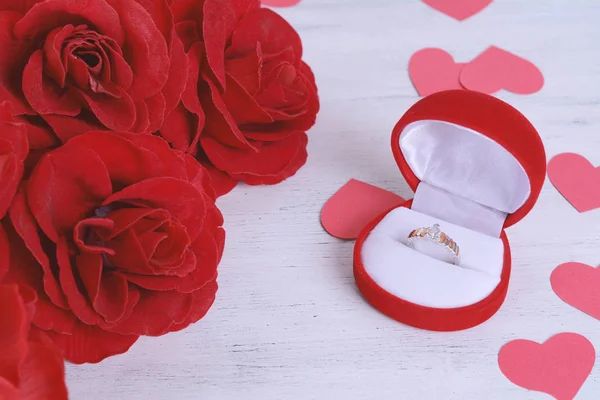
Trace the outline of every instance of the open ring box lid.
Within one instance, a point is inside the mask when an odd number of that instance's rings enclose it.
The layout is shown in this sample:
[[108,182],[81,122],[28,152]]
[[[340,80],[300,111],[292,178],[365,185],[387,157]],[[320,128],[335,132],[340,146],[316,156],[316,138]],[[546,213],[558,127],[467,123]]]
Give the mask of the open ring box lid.
[[[415,193],[414,199],[399,207],[389,210],[366,226],[356,240],[354,256],[354,273],[358,288],[369,302],[381,312],[405,324],[428,330],[449,331],[465,329],[481,324],[495,314],[505,299],[511,271],[510,247],[504,229],[517,223],[527,215],[538,199],[546,174],[546,157],[542,141],[532,124],[513,107],[491,96],[475,92],[458,90],[437,93],[423,99],[410,108],[394,128],[392,136],[392,150],[403,176]],[[412,229],[430,226],[438,222],[442,230],[458,243],[461,257],[459,266],[440,261],[406,246],[406,240]]]

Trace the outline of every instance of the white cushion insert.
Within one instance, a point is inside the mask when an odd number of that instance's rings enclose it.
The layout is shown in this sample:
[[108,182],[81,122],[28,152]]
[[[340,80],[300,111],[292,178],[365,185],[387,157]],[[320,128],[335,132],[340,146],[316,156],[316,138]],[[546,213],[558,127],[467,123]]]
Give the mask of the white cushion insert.
[[[499,283],[503,265],[504,248],[502,240],[404,207],[400,207],[393,210],[377,225],[364,242],[361,253],[364,267],[369,276],[381,287],[392,294],[409,302],[423,306],[446,309],[467,306],[478,302],[489,296]],[[460,266],[443,262],[421,253],[406,246],[406,240],[410,232],[415,228],[431,226],[435,223],[439,223],[442,231],[446,233],[456,241],[460,247],[461,259]]]

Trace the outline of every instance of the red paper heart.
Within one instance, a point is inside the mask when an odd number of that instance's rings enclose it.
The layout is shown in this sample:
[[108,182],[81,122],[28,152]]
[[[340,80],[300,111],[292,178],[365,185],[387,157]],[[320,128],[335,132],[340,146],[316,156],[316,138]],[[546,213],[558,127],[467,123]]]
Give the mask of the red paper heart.
[[325,230],[332,236],[342,239],[355,239],[363,228],[376,217],[385,211],[402,204],[406,201],[401,197],[391,192],[355,179],[351,179],[330,198],[323,207],[321,215],[321,223]]
[[571,153],[564,153],[556,156],[549,162],[548,169],[548,175],[552,183],[559,191],[579,212],[583,212],[595,209],[600,208],[600,167],[594,167],[587,159],[580,155]]
[[493,0],[423,0],[424,3],[437,10],[447,15],[460,21],[464,20],[481,11],[489,5]]
[[543,344],[527,340],[516,340],[508,343],[501,348],[498,357],[499,366],[503,374],[513,383],[527,389],[549,394],[559,400],[572,400],[588,377],[595,363],[595,350],[592,344],[583,336],[573,333],[562,333],[551,338]]
[[409,64],[409,73],[413,84],[421,96],[426,96],[441,91],[455,89],[464,89],[461,85],[459,79],[460,72],[465,64],[461,63],[456,63],[451,55],[443,50],[435,48],[426,48],[415,53],[411,58]]
[[554,291],[564,302],[597,319],[600,320],[600,269],[581,263],[571,262],[559,266],[552,272],[551,279],[551,284]]
[[301,0],[260,0],[263,5],[274,7],[290,7],[300,3]]
[[463,68],[460,74],[460,82],[467,89],[481,92],[491,94],[503,89],[519,94],[531,94],[537,92],[543,87],[544,81],[542,73],[534,64],[527,60],[509,52],[493,46],[491,46]]

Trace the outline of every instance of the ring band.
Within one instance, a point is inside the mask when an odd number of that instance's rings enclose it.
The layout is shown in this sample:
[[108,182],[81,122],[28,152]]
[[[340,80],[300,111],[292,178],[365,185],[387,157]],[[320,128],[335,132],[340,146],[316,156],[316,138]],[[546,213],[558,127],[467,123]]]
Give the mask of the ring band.
[[[458,265],[460,258],[460,249],[457,243],[445,233],[441,231],[439,224],[435,224],[431,227],[418,228],[412,231],[409,235],[407,241],[407,245],[412,248],[419,251],[422,249],[427,251],[421,251],[438,259]],[[427,250],[420,245],[426,243],[435,245],[435,247],[429,247]],[[439,252],[434,251],[438,248],[443,248],[445,252],[438,256]],[[435,252],[437,254],[430,254]]]

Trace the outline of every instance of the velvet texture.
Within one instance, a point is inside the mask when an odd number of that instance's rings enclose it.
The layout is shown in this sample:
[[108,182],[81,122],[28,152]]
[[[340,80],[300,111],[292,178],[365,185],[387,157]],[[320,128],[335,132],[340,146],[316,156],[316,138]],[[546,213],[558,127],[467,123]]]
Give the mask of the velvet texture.
[[212,305],[217,287],[217,267],[222,254],[225,236],[222,217],[215,205],[215,194],[210,184],[208,173],[193,158],[170,149],[167,143],[158,137],[121,132],[88,132],[70,140],[63,146],[44,155],[17,194],[9,210],[10,224],[6,221],[7,234],[11,249],[8,273],[4,280],[33,288],[39,298],[33,323],[48,334],[70,362],[97,362],[108,356],[124,352],[142,335],[159,335],[183,329],[203,316]]
[[13,285],[0,285],[0,320],[2,324],[0,331],[0,346],[2,350],[2,356],[0,360],[0,398],[4,400],[38,400],[43,399],[64,400],[68,398],[65,382],[63,358],[59,351],[43,332],[31,325],[35,306],[36,295],[30,288]]
[[[420,180],[411,169],[400,148],[400,137],[405,127],[415,122],[425,120],[444,121],[476,131],[494,141],[510,152],[523,168],[529,179],[531,192],[529,197],[522,206],[506,218],[504,227],[511,226],[525,217],[535,204],[539,196],[546,175],[546,162],[543,144],[536,130],[526,118],[511,106],[493,97],[479,93],[467,91],[447,91],[434,94],[421,100],[408,110],[394,129],[391,140],[393,152],[403,176],[414,191],[419,186]],[[367,273],[362,262],[362,247],[369,234],[391,210],[389,210],[363,229],[355,245],[354,256],[354,272],[357,285],[364,296],[372,305],[383,313],[399,321],[419,328],[440,331],[451,331],[465,329],[481,324],[495,314],[504,301],[510,280],[511,264],[510,246],[504,230],[500,236],[504,246],[504,260],[499,284],[489,296],[478,302],[469,306],[449,309],[424,307],[393,295],[382,288]],[[413,201],[409,201],[404,206],[410,208]]]
[[259,0],[173,0],[172,7],[178,34],[189,57],[189,77],[181,104],[169,117],[160,134],[176,148],[196,156],[210,171],[217,193],[221,194],[229,190],[239,181],[253,185],[278,183],[295,174],[306,161],[307,130],[314,124],[319,105],[314,77],[310,69],[302,60],[302,46],[298,34],[285,20],[271,10],[260,8]]

